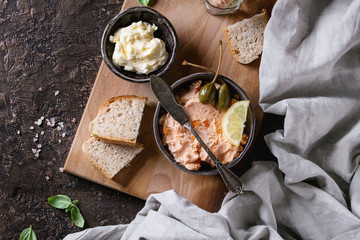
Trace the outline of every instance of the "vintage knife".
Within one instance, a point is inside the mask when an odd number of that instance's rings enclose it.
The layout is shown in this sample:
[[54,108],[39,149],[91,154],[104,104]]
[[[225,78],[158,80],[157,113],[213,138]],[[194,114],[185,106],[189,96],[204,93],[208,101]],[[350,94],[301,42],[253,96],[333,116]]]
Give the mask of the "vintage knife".
[[243,185],[239,177],[219,161],[202,140],[194,129],[191,125],[191,121],[181,105],[179,105],[175,99],[173,92],[164,80],[158,76],[152,75],[150,79],[151,86],[154,93],[160,103],[171,116],[178,122],[192,133],[210,157],[215,165],[221,176],[225,184],[230,191],[238,194],[243,192]]

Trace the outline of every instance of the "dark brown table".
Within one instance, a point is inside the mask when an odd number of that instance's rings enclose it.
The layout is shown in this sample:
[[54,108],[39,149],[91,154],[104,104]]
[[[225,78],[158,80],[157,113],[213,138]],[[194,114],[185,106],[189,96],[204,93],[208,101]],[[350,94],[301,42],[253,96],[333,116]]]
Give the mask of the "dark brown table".
[[[63,166],[102,59],[100,53],[100,39],[106,23],[120,11],[123,1],[110,0],[106,1],[94,0],[64,1],[18,0],[16,1],[0,1],[0,157],[0,239],[18,239],[21,230],[32,225],[39,239],[60,239],[68,234],[81,230],[73,224],[68,213],[51,207],[47,202],[48,197],[58,194],[65,194],[72,198],[79,200],[79,207],[86,221],[85,228],[105,225],[130,223],[144,205],[144,201],[62,172]],[[252,151],[251,160],[276,160],[269,151],[263,139],[264,135],[282,127],[283,117],[265,114],[262,128]]]

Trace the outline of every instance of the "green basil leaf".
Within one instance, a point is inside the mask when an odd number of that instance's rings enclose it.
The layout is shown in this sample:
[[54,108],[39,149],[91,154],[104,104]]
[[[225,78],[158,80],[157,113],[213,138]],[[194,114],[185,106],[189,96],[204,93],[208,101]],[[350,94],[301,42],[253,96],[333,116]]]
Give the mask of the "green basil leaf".
[[21,232],[19,240],[37,240],[37,238],[35,232],[33,230],[31,224],[30,227],[25,229]]
[[60,209],[64,209],[68,208],[71,204],[71,200],[68,196],[64,195],[54,195],[56,196],[49,197],[48,200],[49,204],[54,207]]
[[71,218],[75,224],[77,226],[81,228],[83,228],[84,227],[85,221],[81,213],[80,212],[79,208],[75,205],[73,205],[73,207],[71,209]]
[[70,212],[73,207],[73,205],[70,205],[69,207],[65,209],[65,211],[66,213]]
[[148,6],[150,1],[151,0],[137,0],[140,4],[144,6]]
[[37,237],[34,231],[32,229],[30,240],[37,240]]
[[77,205],[79,201],[80,200],[73,200],[72,203],[73,205]]

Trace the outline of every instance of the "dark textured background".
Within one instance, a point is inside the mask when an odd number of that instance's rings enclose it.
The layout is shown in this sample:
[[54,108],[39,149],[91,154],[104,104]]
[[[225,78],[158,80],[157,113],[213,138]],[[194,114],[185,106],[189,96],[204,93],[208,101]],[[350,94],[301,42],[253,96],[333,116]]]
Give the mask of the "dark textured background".
[[[101,62],[100,47],[101,34],[107,22],[120,11],[123,1],[109,0],[46,1],[42,0],[0,0],[0,148],[0,239],[18,239],[21,230],[32,225],[39,239],[60,239],[70,233],[81,230],[72,223],[69,214],[50,206],[47,202],[48,197],[57,194],[65,194],[74,199],[78,199],[81,211],[86,221],[85,228],[97,226],[132,222],[137,212],[144,206],[144,201],[59,171],[64,164],[79,122]],[[264,123],[250,159],[261,160],[274,160],[263,140],[264,135],[282,126],[282,117],[265,115]],[[47,125],[46,119],[54,118],[56,125],[52,127]],[[33,123],[43,116],[45,121],[39,126]],[[42,149],[37,158],[33,150]],[[38,133],[38,141],[34,141]]]

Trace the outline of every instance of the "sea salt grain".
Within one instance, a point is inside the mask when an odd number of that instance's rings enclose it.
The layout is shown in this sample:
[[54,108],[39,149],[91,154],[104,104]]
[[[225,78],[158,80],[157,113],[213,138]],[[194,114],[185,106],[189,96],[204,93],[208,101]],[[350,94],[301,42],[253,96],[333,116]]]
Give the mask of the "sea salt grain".
[[54,95],[57,96],[59,93],[59,91],[57,90]]
[[38,140],[39,134],[37,132],[35,136],[33,139],[34,142],[37,142]]
[[43,115],[42,117],[38,119],[38,120],[34,122],[34,124],[40,126],[42,123],[44,119]]
[[39,156],[40,151],[41,153],[41,149],[37,149],[35,154],[34,155],[37,159]]
[[30,130],[34,130],[34,127],[32,126],[30,126]]
[[51,118],[49,119],[51,120],[47,119],[46,118],[47,125],[51,127],[54,127],[55,125],[55,118],[53,117]]
[[59,122],[58,124],[62,129],[64,126],[64,122]]
[[36,121],[35,120],[34,124],[39,126],[43,123],[42,122],[40,119]]
[[32,151],[35,157],[38,158],[39,156],[40,151],[41,153],[41,149],[36,149],[32,148]]

